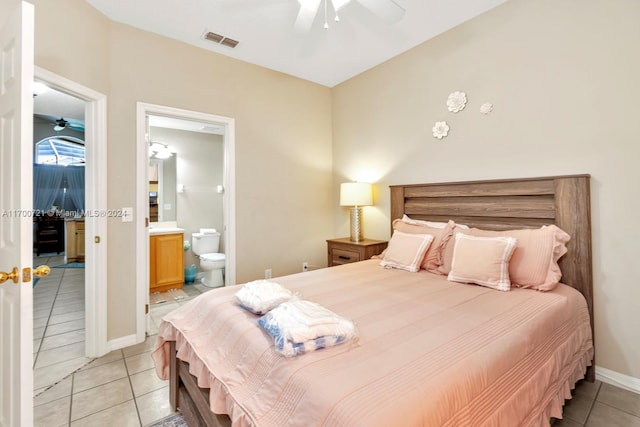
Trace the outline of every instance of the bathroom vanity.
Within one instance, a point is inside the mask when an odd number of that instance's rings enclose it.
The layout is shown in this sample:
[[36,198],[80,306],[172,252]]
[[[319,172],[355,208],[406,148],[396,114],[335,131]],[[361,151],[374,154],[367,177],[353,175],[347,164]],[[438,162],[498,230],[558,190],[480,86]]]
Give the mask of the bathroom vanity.
[[184,253],[183,248],[184,234],[182,229],[157,229],[155,230],[150,230],[150,293],[159,292],[164,292],[171,289],[181,289],[183,286],[184,274]]

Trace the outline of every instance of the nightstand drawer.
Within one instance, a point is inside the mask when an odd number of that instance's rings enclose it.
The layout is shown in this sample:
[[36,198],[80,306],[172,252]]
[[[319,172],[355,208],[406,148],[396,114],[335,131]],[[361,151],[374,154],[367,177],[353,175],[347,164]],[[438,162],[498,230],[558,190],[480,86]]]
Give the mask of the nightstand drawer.
[[335,265],[350,263],[360,261],[360,253],[355,251],[351,251],[347,250],[334,248],[332,251],[332,264]]
[[372,256],[380,254],[387,246],[387,242],[378,240],[366,239],[355,243],[348,238],[327,239],[328,261],[328,265],[333,266],[347,264],[370,259]]

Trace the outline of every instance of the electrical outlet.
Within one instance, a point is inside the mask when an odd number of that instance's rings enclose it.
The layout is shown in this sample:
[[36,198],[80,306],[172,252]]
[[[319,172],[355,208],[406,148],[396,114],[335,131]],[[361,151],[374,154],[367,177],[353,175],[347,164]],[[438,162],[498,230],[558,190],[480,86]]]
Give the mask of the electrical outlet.
[[272,277],[272,269],[266,269],[265,272],[265,279],[271,279]]
[[308,262],[303,262],[302,265],[302,270],[303,272],[307,272],[309,270],[309,266]]

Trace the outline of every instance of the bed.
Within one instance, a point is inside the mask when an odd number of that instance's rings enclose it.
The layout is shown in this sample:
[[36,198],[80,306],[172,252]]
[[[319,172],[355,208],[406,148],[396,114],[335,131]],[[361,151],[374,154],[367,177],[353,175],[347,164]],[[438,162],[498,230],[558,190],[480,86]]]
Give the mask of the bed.
[[549,292],[515,288],[505,293],[481,286],[450,282],[443,276],[421,270],[416,273],[380,267],[377,259],[278,278],[277,282],[305,298],[319,303],[356,322],[359,340],[288,359],[273,351],[273,340],[255,325],[258,317],[239,307],[234,300],[235,286],[208,292],[166,316],[160,327],[153,356],[159,376],[170,379],[171,405],[182,412],[190,425],[287,426],[488,425],[548,425],[550,417],[561,418],[563,404],[578,379],[593,380],[593,315],[590,222],[589,175],[391,186],[391,220],[407,215],[417,220],[453,221],[486,230],[536,229],[542,225],[555,224],[572,236],[561,262],[562,283]]

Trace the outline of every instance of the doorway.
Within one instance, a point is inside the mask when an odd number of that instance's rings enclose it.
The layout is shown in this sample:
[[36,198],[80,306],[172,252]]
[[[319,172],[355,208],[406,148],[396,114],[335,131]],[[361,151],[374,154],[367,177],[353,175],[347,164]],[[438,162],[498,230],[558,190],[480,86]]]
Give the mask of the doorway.
[[[173,226],[182,227],[180,213],[175,211],[176,205],[192,194],[201,193],[209,193],[222,201],[221,212],[222,217],[218,224],[212,217],[200,221],[198,227],[211,227],[216,223],[215,227],[220,229],[225,254],[224,283],[226,287],[235,284],[235,136],[234,119],[225,117],[162,106],[143,103],[137,103],[137,181],[136,221],[142,225],[136,228],[136,238],[138,250],[136,256],[142,265],[149,265],[150,236],[147,226],[151,216]],[[150,170],[149,156],[152,143],[156,143],[155,150],[166,150],[170,153],[173,148],[167,139],[180,133],[206,135],[216,138],[208,139],[212,145],[210,153],[214,152],[213,143],[220,142],[219,164],[222,169],[220,176],[202,184],[189,186],[177,181],[175,174],[165,180],[149,178],[160,169]],[[137,319],[137,342],[143,341],[149,324],[144,308],[149,302],[149,269],[137,269],[136,283],[138,283],[136,297],[139,308]],[[190,242],[194,226],[192,223],[184,233],[184,240]],[[168,171],[175,170],[170,162],[162,167],[164,176],[171,175]],[[165,154],[174,160],[176,156],[180,163],[180,153]],[[149,181],[156,181],[156,187],[150,188]],[[162,136],[163,140],[153,140],[154,135]],[[188,208],[196,209],[199,203]],[[194,137],[195,141],[201,137]]]
[[[80,237],[74,241],[76,248],[82,250],[79,246],[84,245],[84,272],[69,271],[70,276],[83,275],[84,289],[84,358],[94,358],[107,354],[106,283],[107,250],[104,243],[100,244],[106,240],[106,217],[99,215],[84,215],[85,212],[106,212],[107,161],[106,116],[106,96],[100,93],[39,67],[35,67],[35,80],[52,90],[83,103],[84,123],[85,158],[84,175],[85,184],[84,201],[84,212],[80,211],[74,212],[74,219],[84,218],[84,239]],[[79,126],[79,122],[72,121],[70,117],[65,126]],[[52,124],[53,133],[57,132],[55,126],[63,127],[64,122]]]

